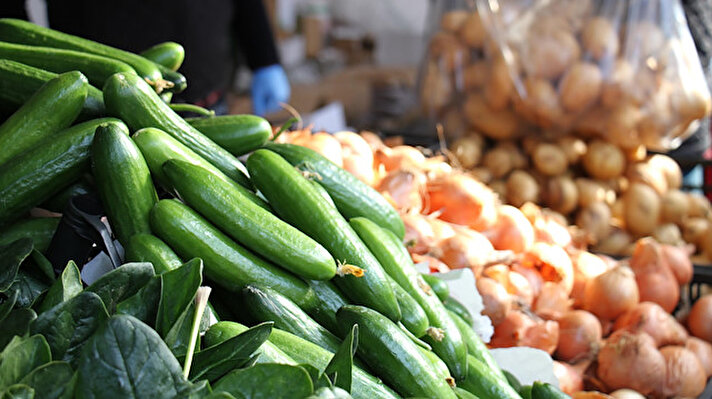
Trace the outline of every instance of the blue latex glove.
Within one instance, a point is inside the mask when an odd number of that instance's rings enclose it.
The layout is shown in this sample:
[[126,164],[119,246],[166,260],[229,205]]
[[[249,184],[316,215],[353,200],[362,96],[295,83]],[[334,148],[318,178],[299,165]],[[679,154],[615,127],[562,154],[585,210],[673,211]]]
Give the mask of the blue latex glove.
[[253,72],[252,85],[252,92],[253,110],[256,115],[262,116],[266,113],[276,111],[280,109],[279,102],[288,102],[290,95],[290,86],[284,69],[278,64],[268,66],[259,68]]

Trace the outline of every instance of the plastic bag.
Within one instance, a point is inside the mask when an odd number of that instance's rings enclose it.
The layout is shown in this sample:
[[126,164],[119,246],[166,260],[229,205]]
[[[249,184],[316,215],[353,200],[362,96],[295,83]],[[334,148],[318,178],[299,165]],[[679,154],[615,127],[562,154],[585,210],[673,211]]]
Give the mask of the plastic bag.
[[[499,140],[537,134],[549,137],[572,133],[587,137],[599,136],[628,149],[642,144],[651,149],[666,151],[674,148],[696,128],[696,121],[710,113],[712,105],[704,76],[679,0],[477,0],[476,8],[469,2],[444,2],[434,15],[433,32],[421,72],[421,102],[428,114],[442,120],[446,131],[458,135],[461,131],[473,128],[491,138]],[[475,18],[480,19],[477,28],[473,28]]]

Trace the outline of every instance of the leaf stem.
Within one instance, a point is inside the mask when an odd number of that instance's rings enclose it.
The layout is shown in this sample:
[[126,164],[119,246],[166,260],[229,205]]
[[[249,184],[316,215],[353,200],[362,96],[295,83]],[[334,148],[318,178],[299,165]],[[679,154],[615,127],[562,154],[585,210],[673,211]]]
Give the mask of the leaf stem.
[[193,320],[189,344],[187,350],[183,371],[184,378],[188,379],[193,358],[198,335],[199,333],[199,325],[206,307],[211,290],[210,287],[203,286],[198,288],[195,299],[196,307]]

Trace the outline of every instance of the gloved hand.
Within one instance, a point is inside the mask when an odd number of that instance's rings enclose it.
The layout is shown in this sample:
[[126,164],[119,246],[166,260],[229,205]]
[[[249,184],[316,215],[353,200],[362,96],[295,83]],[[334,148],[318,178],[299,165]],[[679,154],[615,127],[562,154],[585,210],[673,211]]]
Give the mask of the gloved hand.
[[290,95],[290,86],[284,69],[278,64],[268,66],[259,68],[253,72],[252,85],[251,89],[252,93],[253,111],[256,115],[262,116],[266,113],[275,111],[280,109],[279,102],[288,102]]

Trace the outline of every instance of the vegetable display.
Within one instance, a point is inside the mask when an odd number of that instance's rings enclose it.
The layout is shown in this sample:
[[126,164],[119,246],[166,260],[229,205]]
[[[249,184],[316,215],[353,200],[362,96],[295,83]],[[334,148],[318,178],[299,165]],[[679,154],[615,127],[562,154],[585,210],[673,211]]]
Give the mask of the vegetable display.
[[[621,262],[589,251],[589,235],[601,228],[600,215],[614,206],[579,213],[587,234],[581,234],[560,214],[530,203],[540,192],[536,179],[522,170],[508,186],[523,190],[506,206],[492,189],[460,169],[461,152],[427,157],[418,149],[403,145],[388,147],[373,133],[286,131],[278,133],[265,119],[252,115],[184,117],[172,109],[163,90],[180,91],[186,82],[178,70],[185,56],[181,45],[163,42],[137,55],[18,20],[0,18],[0,78],[0,89],[0,110],[10,112],[0,128],[0,142],[10,148],[0,160],[0,397],[38,398],[386,398],[559,398],[628,389],[658,397],[697,396],[712,373],[709,295],[696,302],[684,322],[670,314],[680,301],[680,289],[694,277],[688,249],[641,236],[654,232],[642,223],[629,258]],[[51,261],[61,229],[74,229],[76,222],[46,211],[63,213],[75,193],[99,198],[109,230],[122,248],[122,264],[88,282],[82,258],[58,266]],[[497,364],[489,348],[530,345],[553,355],[560,388],[537,381],[524,385]],[[485,307],[482,315],[472,313],[455,288],[433,274],[421,274],[423,263],[432,273],[464,268],[472,270]],[[531,155],[541,174],[561,178],[575,149],[540,145]],[[622,165],[607,165],[618,148],[600,144],[596,154],[580,153],[582,165],[593,178],[610,180],[624,173]],[[658,207],[672,223],[686,223],[691,215],[706,219],[705,204],[683,194],[688,211],[678,211],[679,195],[660,196]],[[650,189],[659,197],[650,176],[641,176],[621,199],[648,210]],[[528,160],[489,154],[483,156],[501,178]],[[576,182],[559,186],[557,203],[571,211],[579,203],[566,198]],[[676,187],[677,172],[653,157],[646,161],[667,172],[660,181]],[[477,326],[487,316],[494,326],[494,336],[486,344]],[[568,107],[574,107],[586,93],[568,92]],[[461,142],[471,151],[482,150],[472,142]],[[502,145],[505,156],[519,149]]]

